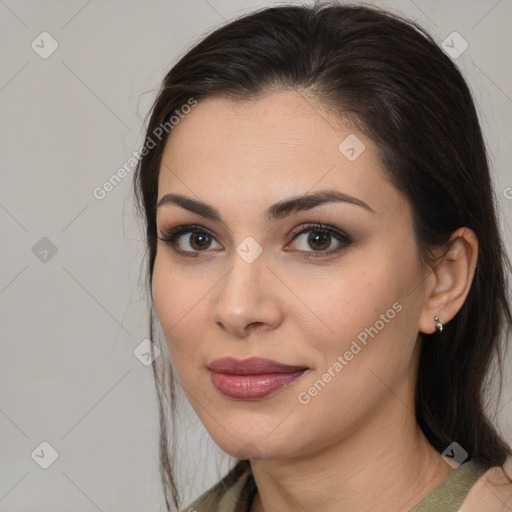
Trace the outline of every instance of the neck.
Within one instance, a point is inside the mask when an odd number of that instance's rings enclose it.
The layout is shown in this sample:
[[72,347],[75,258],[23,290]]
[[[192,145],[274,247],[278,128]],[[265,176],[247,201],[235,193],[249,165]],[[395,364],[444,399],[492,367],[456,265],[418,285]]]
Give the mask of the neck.
[[341,510],[345,512],[408,510],[422,500],[431,490],[445,479],[452,471],[439,454],[429,443],[419,428],[412,407],[390,393],[388,403],[381,406],[379,411],[372,410],[372,418],[364,417],[354,432],[337,443],[333,443],[311,453],[285,460],[271,459],[251,460],[251,466],[258,490],[250,512],[284,512],[302,510],[314,510],[318,512]]

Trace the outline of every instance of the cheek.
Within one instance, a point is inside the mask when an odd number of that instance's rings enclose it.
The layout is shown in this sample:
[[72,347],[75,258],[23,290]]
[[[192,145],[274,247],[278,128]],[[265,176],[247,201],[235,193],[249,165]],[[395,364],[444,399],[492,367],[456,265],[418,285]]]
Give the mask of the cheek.
[[[309,342],[311,354],[315,361],[314,371],[293,394],[299,409],[312,431],[323,431],[326,436],[336,437],[341,431],[346,434],[368,420],[368,415],[390,396],[390,388],[401,396],[403,383],[407,381],[414,353],[416,333],[414,323],[418,310],[411,301],[411,297],[401,292],[396,279],[383,280],[381,272],[379,280],[369,279],[340,288],[327,289],[323,300],[315,302],[317,315],[327,322],[332,333],[328,339],[316,336],[312,324],[304,334]],[[325,428],[326,417],[334,427]]]
[[307,286],[304,281],[300,287],[303,302],[311,305],[316,321],[306,321],[304,316],[294,315],[301,323],[306,337],[316,353],[317,373],[327,370],[339,361],[338,356],[343,358],[342,365],[353,369],[343,373],[358,381],[362,376],[353,370],[365,368],[364,378],[368,377],[368,369],[372,368],[386,375],[404,371],[410,363],[417,334],[417,325],[421,307],[414,290],[421,278],[413,253],[389,254],[382,253],[371,261],[367,258],[350,267],[350,272],[345,267],[335,276],[319,281],[317,287]]
[[[290,304],[295,304],[293,313],[295,321],[302,322],[304,327],[312,337],[311,339],[326,337],[338,344],[350,341],[366,328],[372,327],[377,321],[380,330],[395,318],[397,306],[393,310],[393,305],[402,298],[401,285],[393,268],[388,264],[374,262],[371,264],[366,260],[354,265],[345,264],[322,275],[302,272],[289,277],[288,282],[294,294],[290,294]],[[314,336],[315,329],[319,336]]]
[[[329,325],[330,335],[328,339],[315,338],[314,331],[310,331],[308,338],[315,341],[317,351],[321,354],[322,366],[329,369],[336,361],[346,367],[350,366],[354,369],[376,365],[380,368],[391,369],[397,361],[396,353],[400,353],[402,357],[408,358],[406,346],[410,343],[404,339],[403,325],[408,322],[403,318],[409,316],[408,312],[397,293],[383,282],[378,283],[369,281],[365,283],[358,282],[358,286],[352,286],[334,291],[320,302],[318,299],[315,304],[324,306],[318,310],[318,314]],[[359,379],[360,375],[351,373],[353,378]]]
[[[192,281],[177,271],[171,271],[172,267],[157,256],[153,271],[152,288],[153,300],[160,324],[166,341],[173,365],[179,378],[185,368],[194,368],[196,364],[190,364],[199,354],[198,347],[204,338],[206,314],[206,296],[209,287],[202,288],[199,281]],[[182,363],[186,361],[186,366]]]

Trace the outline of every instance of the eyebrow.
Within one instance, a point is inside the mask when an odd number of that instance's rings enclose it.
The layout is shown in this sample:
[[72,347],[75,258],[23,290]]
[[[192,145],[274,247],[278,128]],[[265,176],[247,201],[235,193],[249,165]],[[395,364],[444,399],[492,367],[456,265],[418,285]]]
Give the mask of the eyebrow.
[[[377,213],[368,204],[359,199],[336,190],[324,190],[293,197],[278,202],[272,205],[264,211],[264,215],[267,221],[277,221],[296,212],[311,209],[329,202],[343,202],[359,206],[373,213]],[[207,203],[178,194],[170,193],[163,196],[158,203],[156,209],[167,204],[175,204],[187,210],[213,220],[223,221],[222,220],[219,210]]]

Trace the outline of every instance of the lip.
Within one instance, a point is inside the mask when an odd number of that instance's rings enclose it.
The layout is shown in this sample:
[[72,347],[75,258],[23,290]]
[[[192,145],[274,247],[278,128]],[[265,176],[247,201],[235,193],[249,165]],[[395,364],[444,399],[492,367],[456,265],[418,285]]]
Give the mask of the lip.
[[294,366],[263,358],[252,358],[240,360],[230,357],[213,360],[207,367],[211,372],[212,382],[219,392],[230,398],[245,400],[261,399],[289,385],[305,373],[309,368],[302,366]]
[[209,369],[215,372],[225,373],[237,375],[249,375],[273,373],[290,373],[299,370],[307,369],[308,367],[288,365],[269,359],[253,357],[243,360],[239,360],[232,357],[225,357],[212,361],[208,366]]

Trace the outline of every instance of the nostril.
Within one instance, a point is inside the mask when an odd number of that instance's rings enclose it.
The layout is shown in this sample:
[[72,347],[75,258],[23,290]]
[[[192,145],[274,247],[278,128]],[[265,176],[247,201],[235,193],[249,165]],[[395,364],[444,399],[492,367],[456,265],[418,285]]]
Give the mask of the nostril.
[[246,328],[246,330],[250,331],[253,330],[257,330],[262,326],[264,325],[263,322],[253,322],[249,324],[248,324]]

